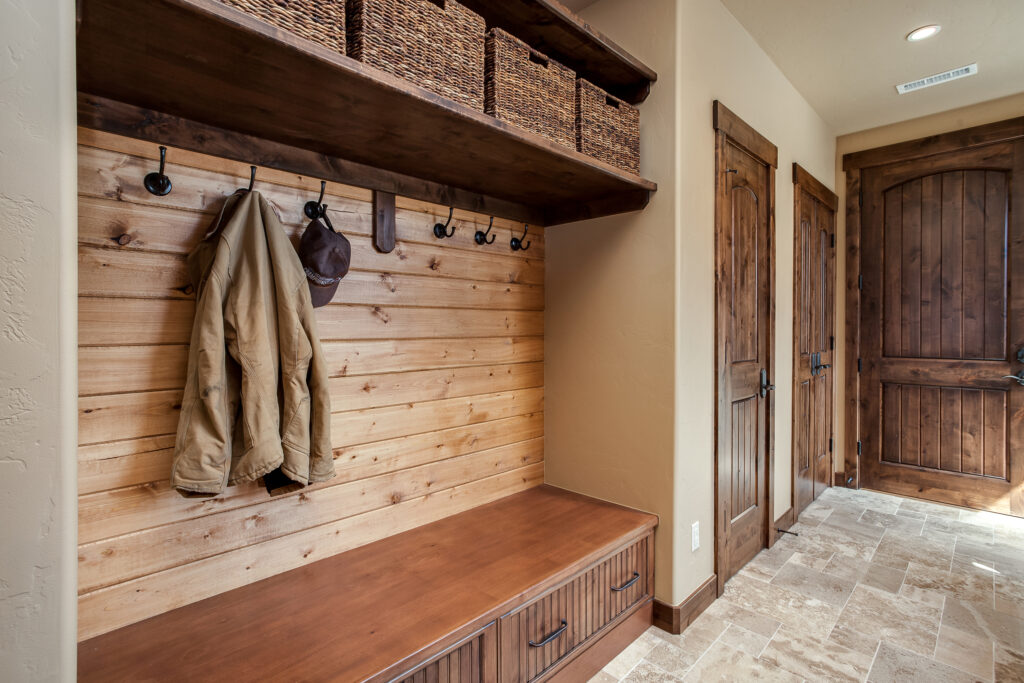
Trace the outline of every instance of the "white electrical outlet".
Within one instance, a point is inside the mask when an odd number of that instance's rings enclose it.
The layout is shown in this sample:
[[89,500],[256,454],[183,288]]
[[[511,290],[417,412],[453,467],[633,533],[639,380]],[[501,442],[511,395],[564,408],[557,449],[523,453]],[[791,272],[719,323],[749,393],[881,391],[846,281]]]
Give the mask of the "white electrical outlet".
[[700,545],[699,532],[699,521],[692,523],[692,534],[691,551],[695,551],[699,549]]

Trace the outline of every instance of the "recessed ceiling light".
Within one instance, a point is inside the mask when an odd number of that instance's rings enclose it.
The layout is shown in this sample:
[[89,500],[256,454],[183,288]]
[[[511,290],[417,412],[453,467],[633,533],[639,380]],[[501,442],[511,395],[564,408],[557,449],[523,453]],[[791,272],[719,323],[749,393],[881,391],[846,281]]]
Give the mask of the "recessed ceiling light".
[[906,39],[911,42],[915,42],[927,39],[937,34],[941,29],[941,25],[933,24],[920,27],[907,34]]

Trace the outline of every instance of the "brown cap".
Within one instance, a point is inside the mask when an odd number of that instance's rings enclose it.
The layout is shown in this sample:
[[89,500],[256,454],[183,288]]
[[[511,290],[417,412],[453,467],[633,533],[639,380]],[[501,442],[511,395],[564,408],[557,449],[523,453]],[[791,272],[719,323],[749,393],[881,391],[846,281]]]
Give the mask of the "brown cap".
[[307,277],[313,307],[320,307],[330,303],[337,289],[340,281],[348,272],[351,258],[351,245],[343,234],[334,231],[324,213],[323,219],[327,221],[327,227],[320,218],[312,220],[301,236],[298,251],[299,256]]

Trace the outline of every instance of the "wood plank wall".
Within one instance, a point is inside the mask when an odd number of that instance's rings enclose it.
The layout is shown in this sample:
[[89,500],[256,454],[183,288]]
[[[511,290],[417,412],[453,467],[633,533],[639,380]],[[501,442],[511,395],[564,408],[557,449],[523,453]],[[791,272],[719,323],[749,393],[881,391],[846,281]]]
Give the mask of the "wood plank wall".
[[[540,484],[543,479],[543,375],[544,231],[530,226],[531,250],[513,254],[508,241],[523,225],[496,219],[494,245],[476,246],[472,235],[489,217],[458,211],[455,237],[437,241],[430,230],[447,208],[398,198],[397,248],[387,255],[372,248],[370,192],[329,183],[326,198],[333,224],[353,242],[353,267],[332,304],[317,311],[319,330],[331,372],[332,432],[337,479],[272,501],[259,484],[240,485],[208,501],[182,498],[168,484],[193,314],[193,295],[185,273],[185,256],[201,237],[225,196],[248,182],[248,165],[169,148],[167,171],[174,188],[165,198],[146,193],[142,177],[157,167],[155,145],[87,129],[79,129],[79,639],[89,637]],[[304,227],[303,204],[317,196],[320,181],[260,167],[255,187],[277,207],[294,240]]]

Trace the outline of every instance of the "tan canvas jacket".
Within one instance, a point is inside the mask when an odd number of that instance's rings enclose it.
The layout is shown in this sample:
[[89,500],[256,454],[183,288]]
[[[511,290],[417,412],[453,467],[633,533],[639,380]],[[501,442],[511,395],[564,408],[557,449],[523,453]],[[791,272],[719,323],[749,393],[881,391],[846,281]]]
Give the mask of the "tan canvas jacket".
[[204,240],[189,256],[187,268],[198,298],[189,351],[187,380],[177,434],[171,484],[184,495],[217,495],[226,485],[259,478],[279,467],[288,478],[303,485],[333,478],[334,470],[330,437],[330,405],[327,368],[321,351],[304,270],[274,210],[258,192],[250,190],[230,197]]

